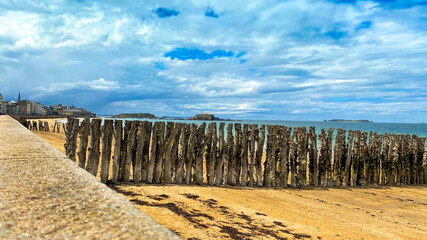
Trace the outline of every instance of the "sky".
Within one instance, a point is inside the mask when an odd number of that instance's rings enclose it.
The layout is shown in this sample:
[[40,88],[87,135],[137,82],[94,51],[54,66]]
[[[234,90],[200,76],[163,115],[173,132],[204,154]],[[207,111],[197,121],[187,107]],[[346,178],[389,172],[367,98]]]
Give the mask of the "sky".
[[7,1],[0,0],[0,91],[6,100],[16,100],[19,90],[23,99],[41,102],[46,105],[62,103],[86,108],[98,114],[115,114],[127,112],[146,112],[161,116],[189,117],[200,112],[210,112],[222,118],[285,120],[366,119],[378,122],[427,122],[427,0],[262,0],[205,1],[201,0],[144,1],[34,0]]

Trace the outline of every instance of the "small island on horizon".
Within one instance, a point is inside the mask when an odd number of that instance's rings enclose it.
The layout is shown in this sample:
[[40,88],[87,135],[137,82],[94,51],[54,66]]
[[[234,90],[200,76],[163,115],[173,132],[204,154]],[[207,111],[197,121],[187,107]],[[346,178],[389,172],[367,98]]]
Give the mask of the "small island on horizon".
[[157,117],[153,114],[149,113],[124,113],[112,116],[112,118],[128,118],[149,119],[161,119],[166,120],[164,119],[175,120],[197,120],[218,121],[233,121],[230,119],[221,119],[217,117],[216,118],[213,114],[207,113],[196,114],[195,116],[189,118],[175,117],[166,117],[168,116],[161,117]]
[[141,118],[154,119],[158,119],[154,114],[148,113],[121,113],[123,114],[119,114],[112,117],[115,118]]
[[353,120],[337,119],[332,119],[330,120],[326,120],[324,121],[333,122],[341,122],[356,123],[371,123],[374,121],[366,120]]

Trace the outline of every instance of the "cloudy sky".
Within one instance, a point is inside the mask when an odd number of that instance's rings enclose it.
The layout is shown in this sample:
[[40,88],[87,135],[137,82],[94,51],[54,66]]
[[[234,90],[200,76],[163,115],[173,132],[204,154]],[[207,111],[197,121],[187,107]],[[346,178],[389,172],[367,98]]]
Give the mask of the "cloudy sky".
[[15,100],[19,90],[25,99],[42,102],[46,105],[60,103],[85,107],[99,114],[112,114],[126,112],[149,112],[159,116],[188,116],[202,112],[211,112],[223,118],[256,119],[319,120],[336,118],[363,119],[386,122],[427,122],[427,0],[378,0],[374,1],[356,0],[262,0],[204,1],[200,0],[150,1],[29,0],[16,1],[0,0],[0,91],[6,100]]

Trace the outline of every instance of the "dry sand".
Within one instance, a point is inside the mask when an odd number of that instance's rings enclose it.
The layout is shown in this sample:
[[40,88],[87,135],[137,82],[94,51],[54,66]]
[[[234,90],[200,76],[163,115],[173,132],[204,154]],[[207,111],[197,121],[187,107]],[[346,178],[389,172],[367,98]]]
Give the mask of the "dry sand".
[[[185,239],[311,239],[427,239],[427,186],[350,188],[308,188],[303,190],[289,189],[244,188],[232,187],[214,187],[191,185],[172,185],[118,184],[112,187],[161,224],[169,228]],[[49,132],[34,132],[38,135],[63,152],[63,146],[65,142],[65,135]]]

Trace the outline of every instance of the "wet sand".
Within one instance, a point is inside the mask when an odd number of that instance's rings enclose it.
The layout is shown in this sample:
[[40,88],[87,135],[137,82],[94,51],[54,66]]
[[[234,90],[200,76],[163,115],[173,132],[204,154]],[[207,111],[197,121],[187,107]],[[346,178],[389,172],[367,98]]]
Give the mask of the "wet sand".
[[[280,189],[225,187],[213,187],[193,185],[174,185],[118,184],[110,187],[115,189],[144,212],[185,239],[330,239],[427,239],[427,186],[383,187],[332,188]],[[65,139],[64,133],[34,132],[38,135],[63,152],[63,146]]]

